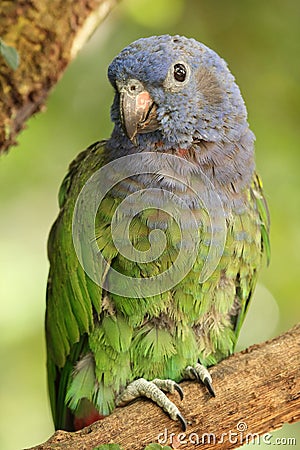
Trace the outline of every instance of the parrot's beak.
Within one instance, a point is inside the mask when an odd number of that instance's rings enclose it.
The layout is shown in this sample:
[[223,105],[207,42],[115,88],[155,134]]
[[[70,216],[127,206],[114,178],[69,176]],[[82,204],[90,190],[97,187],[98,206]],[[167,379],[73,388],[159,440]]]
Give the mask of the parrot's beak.
[[156,106],[149,93],[144,87],[140,81],[132,79],[124,83],[117,83],[118,90],[120,94],[120,115],[123,128],[128,138],[136,145],[136,135],[140,133],[145,133],[154,131],[158,128],[159,124],[157,120],[156,110]]

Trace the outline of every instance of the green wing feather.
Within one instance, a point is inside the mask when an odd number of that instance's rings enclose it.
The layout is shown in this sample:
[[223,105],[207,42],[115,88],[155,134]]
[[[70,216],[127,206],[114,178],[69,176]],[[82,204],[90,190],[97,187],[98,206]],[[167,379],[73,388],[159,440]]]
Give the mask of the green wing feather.
[[[254,238],[253,245],[253,249],[250,247],[248,254],[243,254],[242,257],[243,263],[240,271],[238,292],[240,299],[240,311],[235,320],[235,329],[236,339],[237,339],[242,325],[251,299],[256,285],[258,274],[258,270],[261,264],[260,262],[263,256],[265,256],[268,264],[270,260],[270,242],[269,238],[270,226],[270,219],[268,207],[264,196],[262,182],[258,175],[254,174],[253,181],[250,190],[250,196],[249,201],[253,212],[256,217],[258,216],[258,223],[251,233]],[[244,272],[249,273],[249,267],[250,269],[250,277],[243,276],[243,267],[245,268]],[[251,265],[254,269],[251,274]],[[257,247],[260,247],[260,252],[258,251]],[[240,221],[244,221],[242,217]]]
[[259,214],[261,222],[262,249],[265,254],[267,259],[267,262],[269,265],[271,252],[270,251],[270,240],[269,236],[270,230],[270,216],[269,211],[265,197],[263,193],[263,186],[262,181],[256,173],[253,183],[252,188],[252,194],[256,202],[256,204]]
[[69,171],[62,184],[59,194],[60,213],[51,230],[48,243],[48,253],[50,264],[50,268],[47,291],[46,335],[48,358],[47,362],[49,391],[52,411],[56,428],[66,427],[66,417],[67,413],[65,403],[66,390],[69,383],[70,373],[74,370],[74,365],[83,352],[86,345],[86,336],[93,328],[93,314],[100,311],[102,289],[91,281],[81,267],[73,247],[72,236],[72,216],[76,200],[84,184],[97,168],[101,167],[103,163],[103,150],[106,142],[98,142],[80,154],[70,166]]

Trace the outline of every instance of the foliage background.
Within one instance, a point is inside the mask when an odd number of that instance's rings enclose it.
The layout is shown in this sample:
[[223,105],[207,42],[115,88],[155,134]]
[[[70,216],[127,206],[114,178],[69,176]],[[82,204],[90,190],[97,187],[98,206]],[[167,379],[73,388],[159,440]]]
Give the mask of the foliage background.
[[[109,136],[111,129],[109,111],[113,93],[106,77],[107,66],[111,60],[124,46],[140,37],[156,34],[183,34],[201,41],[215,50],[227,61],[239,84],[248,108],[250,125],[256,136],[257,167],[263,179],[272,219],[272,261],[270,267],[264,270],[241,337],[240,348],[276,335],[299,321],[300,213],[299,140],[300,85],[299,81],[300,65],[300,3],[296,0],[266,2],[259,0],[209,0],[124,0],[103,24],[68,70],[49,98],[46,112],[31,119],[19,139],[19,146],[0,159],[0,295],[1,302],[0,379],[0,449],[9,450],[27,447],[45,440],[53,431],[46,387],[45,352],[43,328],[45,304],[45,290],[48,267],[46,248],[47,235],[57,212],[57,192],[68,165],[78,152],[94,141]],[[286,426],[273,437],[294,437],[300,442],[300,425]]]

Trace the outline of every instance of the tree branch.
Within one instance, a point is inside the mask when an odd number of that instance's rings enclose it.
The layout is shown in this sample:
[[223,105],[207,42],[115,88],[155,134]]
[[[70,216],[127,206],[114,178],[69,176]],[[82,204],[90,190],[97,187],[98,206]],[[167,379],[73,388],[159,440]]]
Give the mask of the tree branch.
[[251,437],[251,433],[261,435],[280,428],[286,422],[290,423],[300,421],[300,323],[288,332],[266,343],[255,345],[244,351],[234,355],[211,368],[217,398],[210,398],[207,392],[195,382],[182,382],[185,397],[181,403],[177,395],[170,396],[179,407],[183,415],[188,421],[188,429],[185,435],[181,434],[179,423],[171,420],[155,405],[145,400],[140,400],[123,408],[117,408],[115,412],[106,418],[76,433],[58,431],[44,444],[35,447],[30,450],[63,449],[88,450],[105,443],[118,443],[126,450],[142,450],[146,444],[159,441],[165,445],[170,445],[170,437],[173,448],[194,449],[196,442],[200,444],[203,436],[202,450],[211,449],[214,443],[214,450],[238,448]]
[[115,4],[117,0],[11,0],[1,0],[0,27],[0,37],[7,44],[13,47],[18,51],[20,58],[20,64],[16,72],[6,64],[4,58],[0,56],[0,154],[7,150],[9,146],[16,143],[15,139],[17,134],[24,126],[24,122],[34,113],[41,109],[51,89],[59,80],[70,61],[75,57],[86,41]]

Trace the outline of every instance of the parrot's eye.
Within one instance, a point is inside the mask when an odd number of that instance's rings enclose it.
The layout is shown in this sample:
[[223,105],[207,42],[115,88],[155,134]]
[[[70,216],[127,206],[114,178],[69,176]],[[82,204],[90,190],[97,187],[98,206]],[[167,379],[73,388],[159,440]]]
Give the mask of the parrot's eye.
[[174,76],[175,80],[179,82],[183,82],[185,80],[187,71],[186,72],[186,68],[183,63],[179,63],[174,65]]
[[189,81],[191,73],[191,69],[187,63],[183,61],[177,61],[176,63],[172,64],[169,68],[164,84],[165,89],[169,90],[173,92],[178,92],[184,88],[184,87]]

